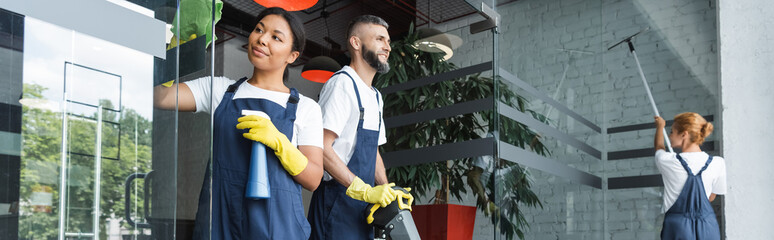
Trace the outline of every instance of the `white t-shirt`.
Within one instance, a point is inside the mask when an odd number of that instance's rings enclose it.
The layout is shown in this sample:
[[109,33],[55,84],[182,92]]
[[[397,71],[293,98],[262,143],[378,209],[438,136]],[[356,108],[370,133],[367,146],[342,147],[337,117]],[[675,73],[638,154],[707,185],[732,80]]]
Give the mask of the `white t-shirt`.
[[[662,150],[658,150],[655,155],[656,165],[661,173],[664,184],[664,194],[663,199],[662,212],[666,212],[674,203],[682,190],[686,180],[687,180],[688,174],[676,157],[676,153],[672,153]],[[707,199],[713,193],[720,195],[725,194],[727,190],[726,179],[726,170],[725,161],[722,157],[714,156],[712,161],[702,174],[702,179]],[[686,162],[694,175],[698,173],[705,164],[709,156],[706,152],[685,152],[680,155]]]
[[[323,141],[322,118],[320,107],[315,101],[299,93],[299,101],[296,111],[296,118],[291,142],[296,145],[323,147]],[[212,91],[209,91],[210,85],[210,77],[205,77],[185,82],[184,82],[192,91],[196,104],[196,111],[211,113],[220,103],[228,87],[237,81],[222,77],[214,77],[212,84]],[[267,99],[280,105],[285,108],[290,94],[262,89],[254,86],[245,81],[240,86],[235,93],[234,99],[247,98]],[[210,106],[210,93],[212,93],[212,102]]]
[[[359,108],[353,85],[353,81],[345,74],[341,73],[334,76],[326,82],[321,91],[319,101],[323,116],[323,128],[332,131],[338,135],[332,146],[334,151],[343,162],[347,165],[354,151],[356,140],[357,127],[359,120]],[[347,71],[357,85],[362,105],[364,109],[364,119],[363,128],[370,130],[379,130],[378,146],[386,143],[385,129],[384,122],[381,118],[381,114],[383,107],[383,101],[380,94],[371,87],[366,85],[352,68],[348,66],[344,66],[342,70]],[[333,179],[326,171],[322,180],[327,181]]]

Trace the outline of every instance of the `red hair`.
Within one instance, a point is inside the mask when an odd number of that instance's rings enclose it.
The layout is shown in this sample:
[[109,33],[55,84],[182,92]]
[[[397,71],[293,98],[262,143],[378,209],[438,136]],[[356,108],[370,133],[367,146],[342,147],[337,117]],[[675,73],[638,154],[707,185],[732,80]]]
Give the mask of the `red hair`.
[[704,141],[706,137],[710,135],[713,130],[713,125],[705,120],[702,116],[696,113],[692,112],[685,112],[675,116],[673,125],[678,134],[680,134],[687,131],[690,137],[690,141],[697,144],[701,145]]

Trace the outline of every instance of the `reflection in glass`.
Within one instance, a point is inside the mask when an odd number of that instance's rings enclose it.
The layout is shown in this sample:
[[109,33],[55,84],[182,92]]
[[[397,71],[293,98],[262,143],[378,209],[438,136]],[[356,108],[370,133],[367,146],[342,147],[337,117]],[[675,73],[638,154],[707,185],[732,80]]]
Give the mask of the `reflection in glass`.
[[[19,239],[49,239],[57,237],[115,239],[123,235],[135,235],[144,233],[130,229],[124,219],[124,181],[132,172],[149,172],[151,156],[151,130],[152,108],[151,101],[152,57],[139,52],[28,17],[25,19],[24,70],[22,102],[22,146],[19,215]],[[130,208],[144,205],[142,184],[134,187]],[[133,208],[131,216],[144,215]]]

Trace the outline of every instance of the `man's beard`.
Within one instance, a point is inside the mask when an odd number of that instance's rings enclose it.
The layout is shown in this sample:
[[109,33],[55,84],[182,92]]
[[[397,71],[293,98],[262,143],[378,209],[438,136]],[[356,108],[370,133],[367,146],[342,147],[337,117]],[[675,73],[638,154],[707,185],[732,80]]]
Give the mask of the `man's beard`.
[[384,62],[384,63],[379,60],[378,56],[375,51],[372,51],[364,47],[362,52],[362,56],[366,62],[367,63],[379,73],[385,73],[389,71],[390,69],[389,63]]

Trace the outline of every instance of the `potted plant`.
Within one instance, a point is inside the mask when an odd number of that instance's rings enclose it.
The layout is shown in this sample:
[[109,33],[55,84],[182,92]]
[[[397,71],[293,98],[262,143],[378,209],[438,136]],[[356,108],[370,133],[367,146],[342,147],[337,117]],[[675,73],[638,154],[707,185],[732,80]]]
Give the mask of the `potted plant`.
[[[426,196],[434,190],[433,198],[435,204],[447,204],[450,195],[460,200],[470,188],[477,197],[477,208],[482,211],[507,239],[513,239],[514,234],[523,239],[523,231],[528,225],[520,208],[542,206],[536,194],[530,190],[530,183],[527,171],[517,164],[503,160],[491,161],[488,169],[497,169],[493,175],[498,177],[496,187],[492,176],[489,180],[476,181],[481,173],[492,172],[477,167],[472,158],[425,164],[390,168],[387,172],[390,180],[401,186],[411,187],[416,197]],[[479,138],[490,130],[490,125],[495,115],[495,111],[485,111],[478,113],[461,115],[444,119],[433,120],[406,126],[388,129],[387,138],[391,140],[381,148],[383,152],[416,148],[470,140]],[[440,82],[426,86],[384,95],[384,118],[450,105],[455,103],[484,98],[492,96],[494,79],[476,74],[457,79]],[[418,37],[412,24],[406,37],[391,44],[392,50],[389,60],[391,68],[389,72],[379,75],[375,86],[381,88],[453,70],[457,68],[454,64],[444,61],[440,53],[427,53],[414,48],[412,44]],[[500,117],[499,125],[500,140],[526,149],[530,149],[540,155],[547,155],[550,153],[540,140],[540,136],[524,125],[504,117]],[[546,118],[540,114],[526,108],[528,101],[512,91],[497,78],[500,90],[497,97],[501,102],[531,115],[540,121],[547,122]],[[475,218],[474,210],[471,218]]]

